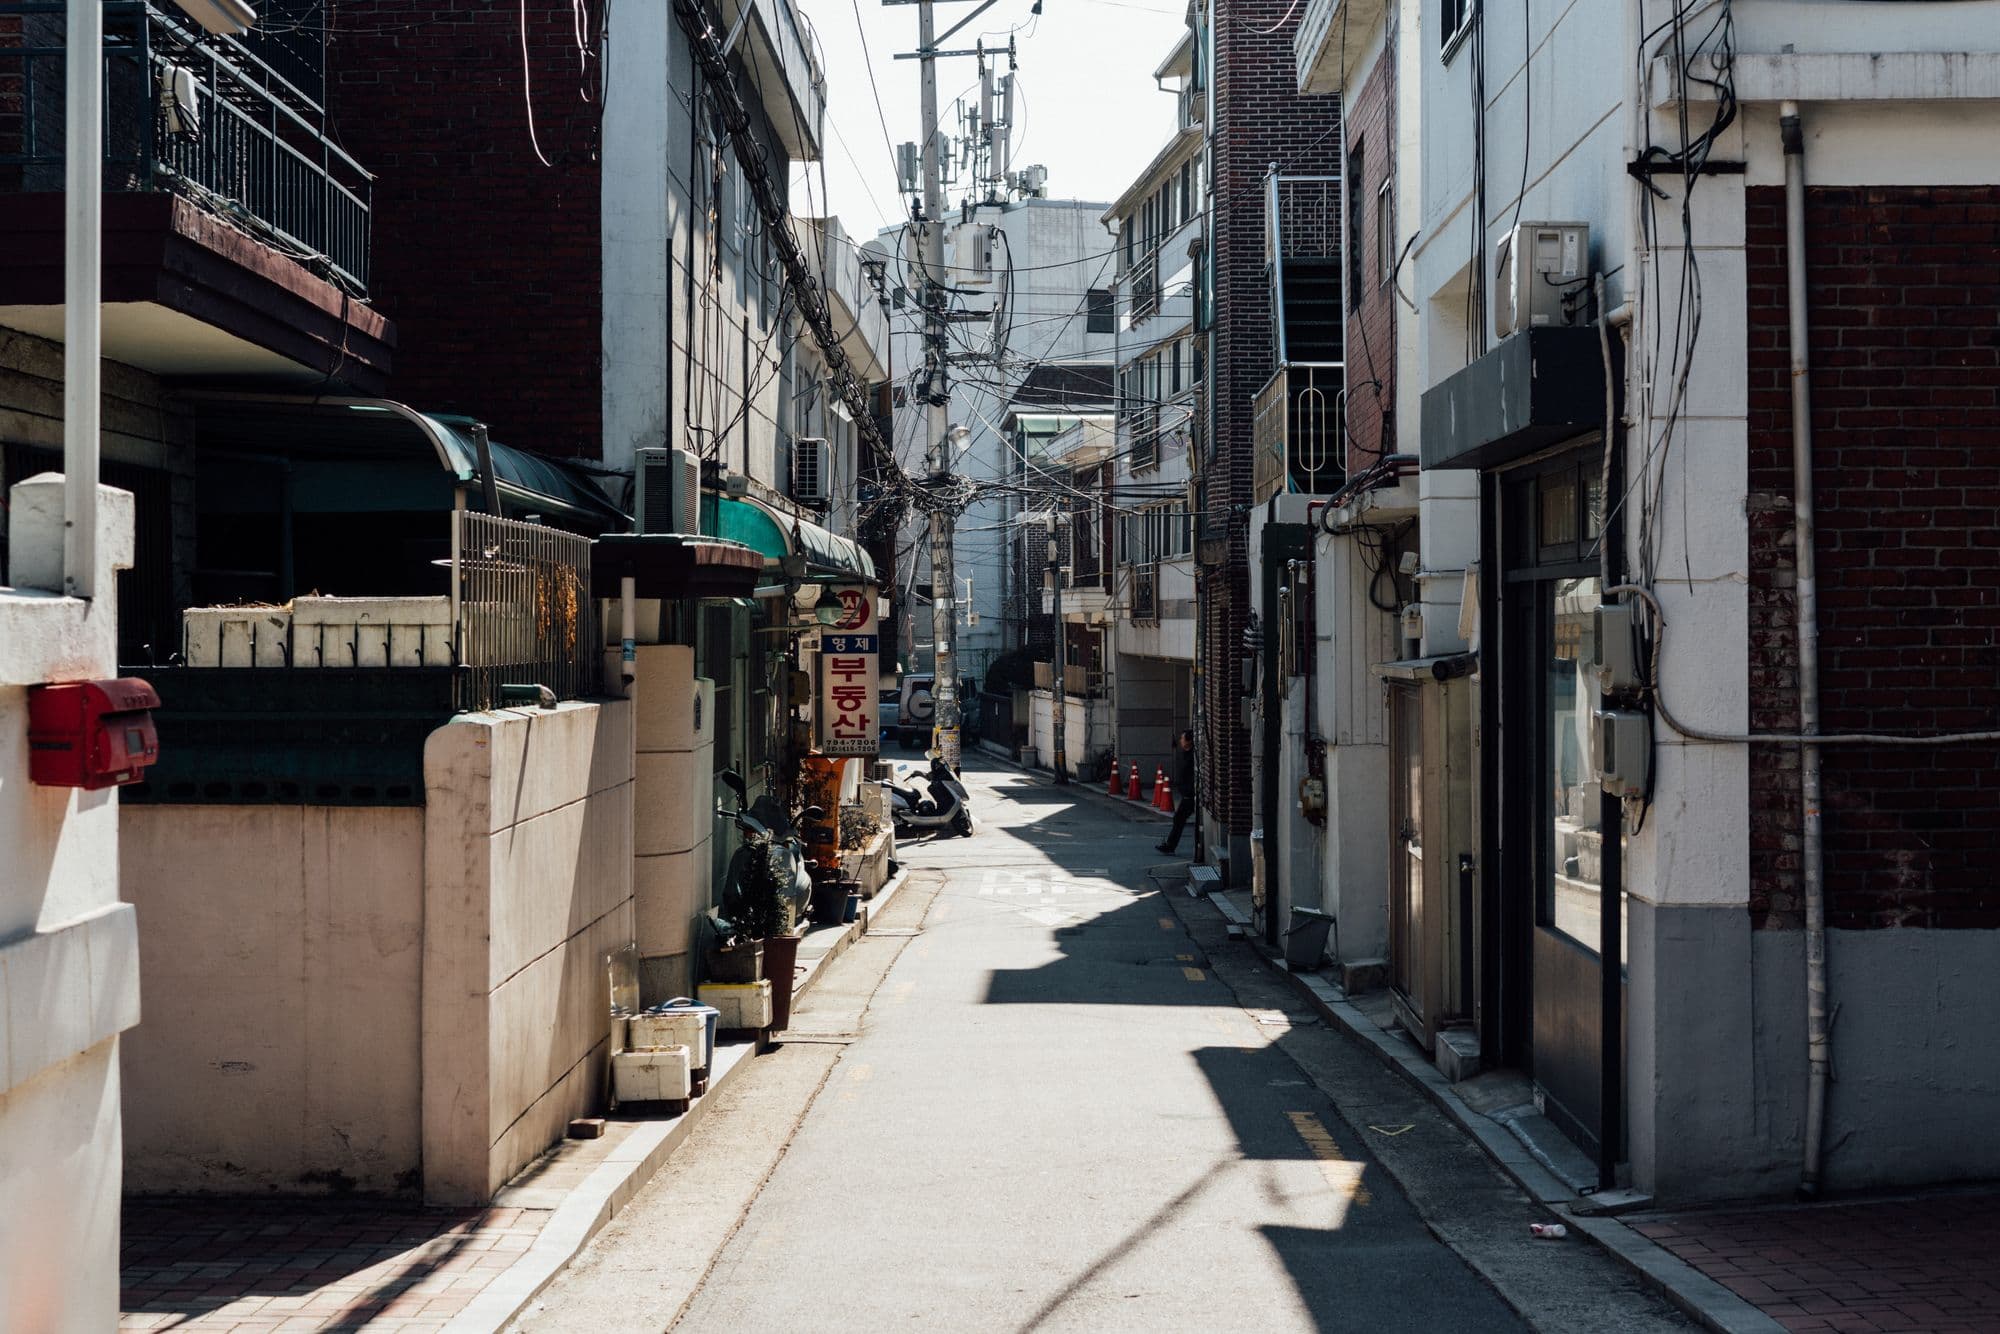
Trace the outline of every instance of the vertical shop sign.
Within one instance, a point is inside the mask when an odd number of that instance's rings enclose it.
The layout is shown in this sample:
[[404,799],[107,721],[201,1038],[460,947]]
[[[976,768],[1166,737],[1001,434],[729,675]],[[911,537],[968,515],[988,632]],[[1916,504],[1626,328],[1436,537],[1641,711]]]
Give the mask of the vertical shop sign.
[[825,629],[820,636],[820,694],[816,720],[817,743],[822,754],[837,756],[872,756],[879,752],[879,721],[877,711],[879,638],[874,590],[863,585],[835,589],[843,610],[839,620]]

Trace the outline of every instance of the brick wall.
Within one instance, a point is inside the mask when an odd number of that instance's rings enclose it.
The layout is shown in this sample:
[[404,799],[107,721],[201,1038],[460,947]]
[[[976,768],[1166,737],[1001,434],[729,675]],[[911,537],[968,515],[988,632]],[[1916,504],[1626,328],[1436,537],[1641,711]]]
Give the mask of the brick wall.
[[1245,0],[1217,12],[1215,38],[1215,113],[1210,132],[1211,222],[1215,239],[1215,317],[1208,389],[1215,405],[1214,461],[1202,495],[1205,507],[1230,510],[1226,564],[1207,573],[1200,588],[1207,610],[1203,639],[1203,805],[1237,835],[1251,828],[1250,739],[1240,722],[1242,635],[1253,600],[1247,545],[1252,469],[1252,401],[1276,366],[1270,331],[1271,299],[1264,264],[1263,182],[1274,161],[1282,174],[1337,174],[1341,155],[1338,96],[1298,94],[1292,45],[1298,11],[1285,0]]
[[528,25],[534,128],[552,168],[539,161],[530,140],[518,13],[488,0],[376,0],[335,24],[328,57],[330,109],[343,146],[376,175],[371,300],[397,322],[400,336],[389,393],[422,409],[477,414],[501,441],[560,455],[598,457],[601,452],[598,107],[580,96],[579,58],[568,6],[529,6]]
[[[1823,730],[1904,732],[2000,729],[2000,389],[2000,188],[1812,189],[1806,212],[1814,414]],[[2000,815],[2000,747],[1831,746],[1822,751],[1829,927],[2000,927],[1992,861]],[[1757,187],[1748,192],[1750,631],[1751,726],[1789,731],[1798,728],[1783,190]],[[1760,928],[1800,926],[1798,754],[1787,747],[1755,746],[1751,753],[1751,913]]]
[[1344,343],[1349,394],[1346,408],[1348,476],[1355,476],[1381,458],[1385,433],[1393,449],[1396,333],[1394,290],[1379,281],[1376,193],[1392,178],[1395,159],[1396,35],[1392,32],[1383,54],[1369,70],[1357,93],[1347,100],[1345,134],[1350,154],[1357,145],[1362,149],[1365,178],[1346,182],[1350,198],[1357,201],[1360,226],[1348,240],[1360,247],[1362,282],[1359,293],[1350,291]]

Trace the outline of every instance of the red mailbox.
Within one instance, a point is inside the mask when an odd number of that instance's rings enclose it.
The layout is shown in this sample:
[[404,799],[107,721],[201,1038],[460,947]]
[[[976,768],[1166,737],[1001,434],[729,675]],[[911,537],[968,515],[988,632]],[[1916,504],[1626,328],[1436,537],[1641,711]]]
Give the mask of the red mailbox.
[[95,790],[140,781],[143,769],[158,760],[157,735],[150,710],[159,706],[159,698],[149,683],[136,677],[109,680],[57,683],[33,687],[29,692],[30,778],[34,784]]

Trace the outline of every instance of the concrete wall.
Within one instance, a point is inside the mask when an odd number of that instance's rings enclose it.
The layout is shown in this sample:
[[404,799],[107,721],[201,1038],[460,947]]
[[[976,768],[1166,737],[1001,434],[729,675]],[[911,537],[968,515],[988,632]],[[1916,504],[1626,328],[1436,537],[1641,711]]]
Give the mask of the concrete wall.
[[677,644],[640,647],[634,705],[635,781],[633,802],[634,898],[642,1002],[648,1003],[691,994],[695,981],[692,956],[695,920],[713,904],[712,846],[715,817],[713,683],[694,677],[694,650]]
[[139,1021],[137,919],[129,905],[118,902],[119,809],[115,793],[36,787],[28,781],[27,688],[44,682],[110,676],[115,669],[114,571],[131,566],[133,510],[129,493],[99,487],[98,598],[86,603],[49,592],[60,585],[61,478],[47,474],[10,489],[9,586],[0,586],[0,1036],[0,1329],[99,1330],[116,1326],[121,1172],[118,1035]]
[[569,702],[552,709],[463,715],[431,735],[424,752],[428,799],[424,853],[423,1163],[426,1199],[438,1203],[482,1201],[562,1133],[565,1122],[601,1104],[609,1032],[605,958],[633,940],[633,709],[629,701]]
[[128,892],[147,924],[140,954],[157,1003],[124,1047],[128,1189],[137,1192],[229,1192],[249,1190],[411,1192],[422,1180],[421,1075],[424,809],[420,808],[138,805],[125,812],[121,858]]

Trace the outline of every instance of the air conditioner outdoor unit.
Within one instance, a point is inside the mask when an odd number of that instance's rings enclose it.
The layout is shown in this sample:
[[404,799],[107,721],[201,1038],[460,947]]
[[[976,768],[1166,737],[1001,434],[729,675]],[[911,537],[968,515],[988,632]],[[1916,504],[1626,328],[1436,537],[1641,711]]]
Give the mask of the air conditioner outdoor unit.
[[831,495],[830,457],[828,442],[824,438],[802,437],[793,441],[791,497],[802,504],[820,506],[830,503]]
[[1503,336],[1536,326],[1560,326],[1569,322],[1563,303],[1589,279],[1590,226],[1584,222],[1521,222],[1503,242],[1496,255],[1496,300],[1494,314],[1496,335]]
[[700,529],[699,505],[701,469],[699,457],[689,451],[676,448],[643,448],[636,451],[634,530],[641,533],[698,533]]

